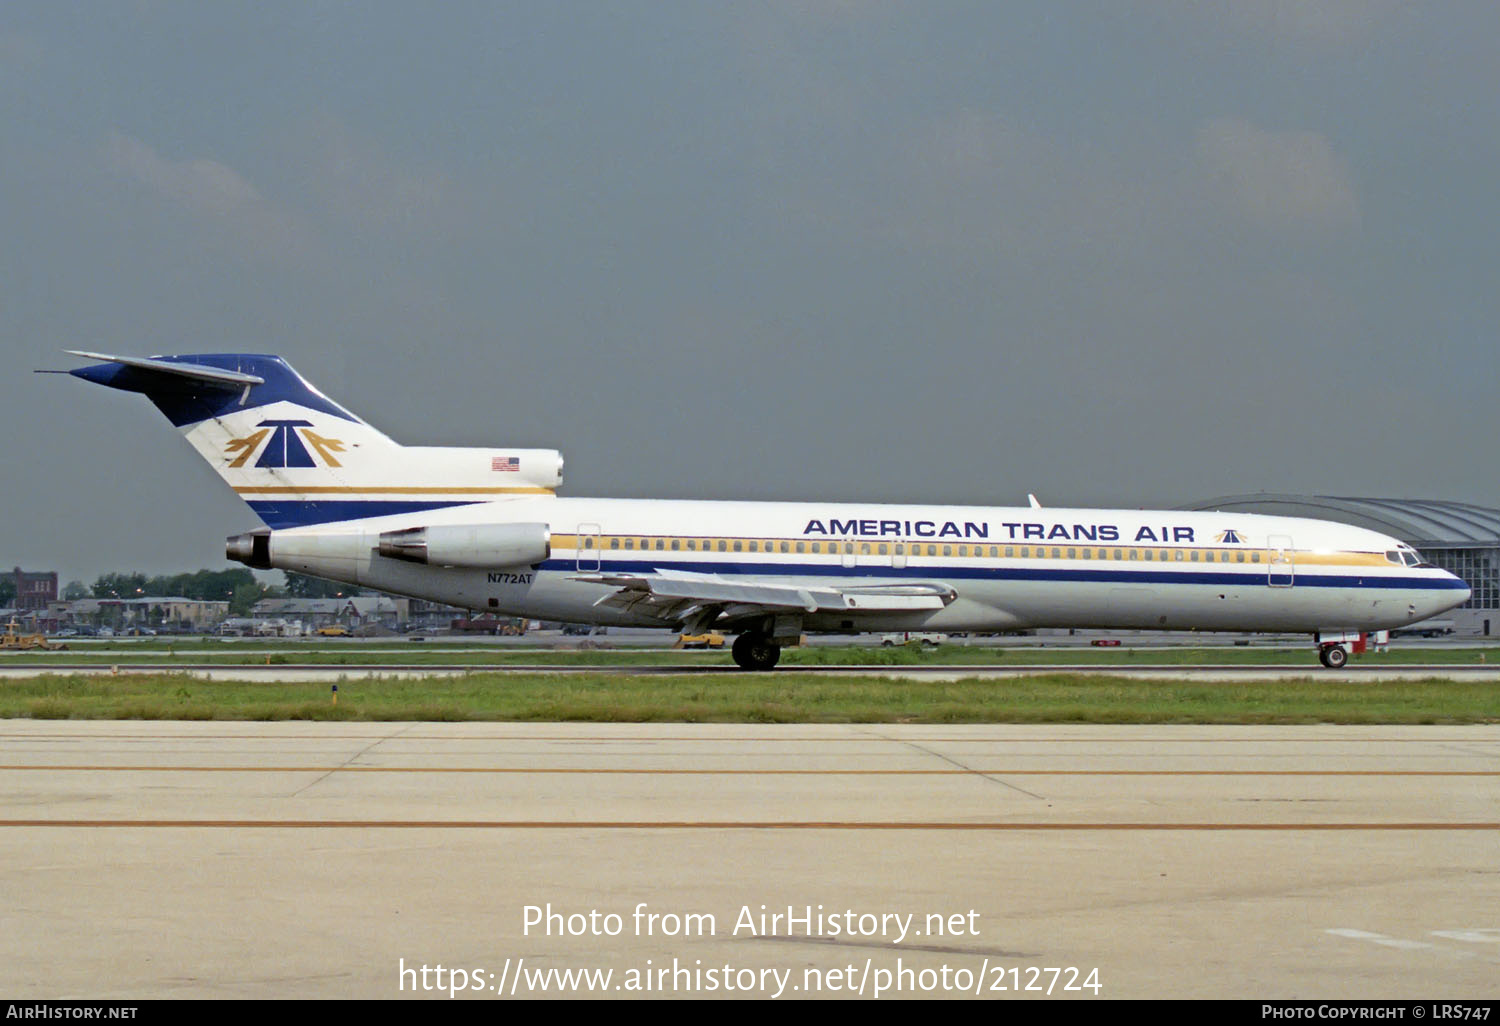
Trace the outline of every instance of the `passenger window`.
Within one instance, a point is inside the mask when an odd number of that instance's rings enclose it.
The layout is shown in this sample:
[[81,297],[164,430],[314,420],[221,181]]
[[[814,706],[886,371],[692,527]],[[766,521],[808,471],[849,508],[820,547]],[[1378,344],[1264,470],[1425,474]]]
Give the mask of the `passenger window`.
[[1200,560],[1200,556],[1198,550],[1193,550],[1191,554],[1191,561],[1196,562]]
[[1175,551],[1174,559],[1177,561],[1183,561],[1184,555],[1183,550],[1179,550],[1181,549]]
[[800,541],[796,543],[796,552],[799,554],[805,553],[806,551],[805,543]]
[[882,543],[878,545],[878,554],[884,555],[888,554],[888,547],[886,543]]
[[671,540],[671,551],[680,551],[680,540],[675,538]]
[[927,555],[931,556],[935,556],[937,553],[937,547],[934,545],[927,545]]
[[1151,550],[1144,550],[1144,561],[1152,561],[1154,558],[1154,552]]
[[1113,552],[1113,558],[1118,561],[1122,559],[1122,550],[1116,549]]
[[871,555],[871,547],[870,543],[861,543],[860,550],[861,554],[866,555]]
[[1053,559],[1061,558],[1061,550],[1055,546],[1051,551],[1051,555]]
[[738,552],[742,551],[742,542],[739,540],[735,540],[733,543],[733,551]]
[[1014,558],[1014,547],[1009,547],[1009,546],[1005,548],[1005,558]]
[[788,553],[790,550],[790,544],[784,541],[780,543],[780,553]]
[[717,548],[719,552],[725,552],[727,548],[725,540],[721,539],[717,541]]
[[634,538],[629,538],[625,540],[624,549],[634,549]]
[[1260,563],[1260,552],[1252,552],[1251,555],[1251,563]]
[[948,557],[952,555],[952,547],[944,545],[942,549],[942,554],[944,557]]
[[620,539],[616,537],[612,537],[610,540],[610,549],[619,549],[620,545]]
[[1236,562],[1241,563],[1245,563],[1245,553],[1242,551],[1236,553]]
[[962,557],[968,557],[968,546],[959,546],[959,555]]

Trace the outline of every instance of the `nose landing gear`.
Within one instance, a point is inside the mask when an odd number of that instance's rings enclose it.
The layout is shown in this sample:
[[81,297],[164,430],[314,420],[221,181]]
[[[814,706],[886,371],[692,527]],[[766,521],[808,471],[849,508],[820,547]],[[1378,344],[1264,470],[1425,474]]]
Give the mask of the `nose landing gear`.
[[1348,653],[1342,644],[1325,644],[1320,647],[1319,659],[1325,667],[1332,669],[1340,669],[1346,665],[1348,658]]

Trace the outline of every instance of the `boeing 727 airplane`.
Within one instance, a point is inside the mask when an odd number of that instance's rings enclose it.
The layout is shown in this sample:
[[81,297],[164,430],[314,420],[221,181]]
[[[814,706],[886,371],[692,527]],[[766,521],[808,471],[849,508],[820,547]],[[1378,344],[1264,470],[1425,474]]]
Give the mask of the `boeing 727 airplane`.
[[1121,510],[559,498],[563,460],[556,450],[403,447],[319,392],[276,355],[209,354],[139,358],[73,351],[98,363],[70,371],[79,378],[147,396],[266,525],[228,538],[227,556],[256,569],[276,568],[497,614],[595,624],[736,632],[733,659],[743,668],[767,670],[806,632],[941,631],[1003,632],[1047,628],[1306,632],[1316,636],[1324,665],[1343,666],[1346,633],[1395,628],[1432,617],[1467,600],[1465,582],[1424,562],[1408,544],[1366,529],[1314,520],[1231,513]]

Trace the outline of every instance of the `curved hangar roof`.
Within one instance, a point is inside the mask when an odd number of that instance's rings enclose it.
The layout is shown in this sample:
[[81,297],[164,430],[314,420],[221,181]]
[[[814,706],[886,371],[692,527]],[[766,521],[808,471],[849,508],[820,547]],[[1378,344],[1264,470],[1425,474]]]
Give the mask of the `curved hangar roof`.
[[1401,539],[1417,548],[1500,547],[1500,510],[1458,502],[1434,500],[1415,500],[1256,493],[1220,497],[1180,507],[1200,511],[1229,511],[1301,517],[1334,521],[1375,530]]

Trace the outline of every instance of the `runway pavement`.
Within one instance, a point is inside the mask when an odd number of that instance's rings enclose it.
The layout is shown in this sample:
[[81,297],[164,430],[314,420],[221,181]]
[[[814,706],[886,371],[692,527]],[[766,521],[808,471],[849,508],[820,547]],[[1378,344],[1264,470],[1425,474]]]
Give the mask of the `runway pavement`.
[[1050,997],[1495,998],[1500,981],[1500,727],[1203,727],[204,723],[0,721],[0,992],[10,997],[420,997],[580,996],[845,996]]

